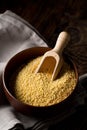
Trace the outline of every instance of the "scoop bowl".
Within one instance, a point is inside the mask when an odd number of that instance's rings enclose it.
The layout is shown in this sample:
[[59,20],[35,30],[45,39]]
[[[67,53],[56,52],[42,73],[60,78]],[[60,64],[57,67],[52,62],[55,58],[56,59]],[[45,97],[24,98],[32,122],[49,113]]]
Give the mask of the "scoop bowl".
[[33,47],[35,48],[30,48],[22,51],[17,54],[10,59],[6,65],[5,69],[4,70],[2,78],[3,78],[3,87],[5,94],[7,98],[10,103],[15,109],[23,114],[28,115],[41,116],[39,117],[44,116],[49,116],[56,115],[56,113],[57,113],[61,114],[60,113],[73,107],[73,102],[74,92],[76,89],[76,88],[78,81],[78,74],[76,66],[74,62],[65,55],[64,54],[64,59],[69,63],[74,70],[75,71],[76,79],[76,85],[74,90],[66,99],[59,103],[49,106],[39,106],[41,107],[37,106],[39,107],[36,106],[28,105],[20,101],[14,96],[13,87],[14,86],[9,86],[10,79],[12,75],[20,65],[24,64],[26,62],[30,59],[32,59],[42,55],[46,52],[50,50],[51,50],[51,48],[45,47]]

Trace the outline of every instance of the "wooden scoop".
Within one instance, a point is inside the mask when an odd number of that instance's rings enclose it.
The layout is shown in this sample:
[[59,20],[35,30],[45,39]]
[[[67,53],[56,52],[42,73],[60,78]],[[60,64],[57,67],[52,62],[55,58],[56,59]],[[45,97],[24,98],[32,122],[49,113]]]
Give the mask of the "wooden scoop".
[[55,80],[57,76],[60,71],[61,68],[63,64],[63,61],[62,52],[65,47],[70,39],[70,35],[66,32],[64,31],[60,33],[55,46],[52,50],[48,51],[44,54],[42,59],[39,65],[36,70],[36,73],[40,72],[47,73],[51,73],[52,75],[51,80]]

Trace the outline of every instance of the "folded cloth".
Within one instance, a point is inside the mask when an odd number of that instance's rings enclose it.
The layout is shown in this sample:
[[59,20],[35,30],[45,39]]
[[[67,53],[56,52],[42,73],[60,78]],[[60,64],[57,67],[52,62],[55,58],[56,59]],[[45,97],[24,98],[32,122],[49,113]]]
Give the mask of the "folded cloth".
[[[36,31],[34,29],[31,25],[21,18],[12,12],[8,10],[6,12],[0,15],[0,77],[3,71],[5,65],[8,60],[15,54],[24,49],[31,47],[39,46],[43,46],[46,47],[47,45],[43,39],[41,37],[40,39],[40,34]],[[0,94],[0,130],[7,130],[13,128],[14,128],[15,124],[18,128],[19,126],[16,124],[22,124],[22,122],[17,118],[14,110],[11,106],[6,104],[5,101],[6,100],[1,99],[3,95],[2,96],[2,91]],[[24,119],[23,124],[25,128],[30,127],[38,120],[34,119],[26,119],[26,118],[22,116],[21,119]],[[0,87],[1,85],[1,81],[2,83],[1,78],[0,79]],[[0,90],[2,90],[1,87],[0,88]],[[21,115],[20,113],[20,115],[19,118]],[[21,127],[20,129],[22,129]]]
[[43,119],[39,119],[35,117],[31,117],[23,115],[15,110],[7,101],[5,98],[1,85],[2,85],[1,77],[4,67],[9,59],[15,54],[19,52],[24,49],[37,46],[42,46],[46,47],[48,46],[46,41],[30,24],[14,13],[10,11],[6,11],[5,13],[1,14],[0,15],[0,130],[21,130],[25,129],[38,130],[45,130],[47,129],[49,125],[55,124],[59,121],[71,114],[76,110],[72,109],[69,111],[65,112],[60,115],[58,115],[48,118]]

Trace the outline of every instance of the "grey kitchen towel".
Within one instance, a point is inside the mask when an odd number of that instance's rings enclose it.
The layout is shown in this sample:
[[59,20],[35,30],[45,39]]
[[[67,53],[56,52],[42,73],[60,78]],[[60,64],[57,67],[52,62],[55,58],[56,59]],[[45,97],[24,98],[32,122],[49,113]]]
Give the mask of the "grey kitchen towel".
[[[0,78],[4,68],[4,67],[9,59],[14,55],[24,49],[31,47],[40,46],[44,46],[46,47],[47,45],[43,39],[38,35],[41,35],[37,32],[35,32],[34,28],[27,22],[14,13],[8,10],[2,14],[0,14],[0,76]],[[18,112],[17,115],[15,111],[10,105],[5,104],[5,102],[2,102],[0,106],[0,130],[8,130],[12,128],[17,124],[24,124],[22,125],[26,128],[25,129],[30,127],[34,124],[36,123],[37,119],[27,117],[20,114],[18,116]],[[1,78],[0,79],[0,89],[1,87],[1,81],[2,83]],[[0,96],[0,98],[2,98],[2,96]],[[0,99],[1,102],[2,99]]]

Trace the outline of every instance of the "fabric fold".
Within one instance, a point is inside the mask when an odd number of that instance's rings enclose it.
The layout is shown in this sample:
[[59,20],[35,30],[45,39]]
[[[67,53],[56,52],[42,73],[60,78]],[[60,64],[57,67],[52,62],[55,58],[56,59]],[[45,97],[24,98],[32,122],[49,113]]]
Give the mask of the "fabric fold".
[[[0,15],[0,87],[2,87],[2,83],[1,79],[2,73],[7,62],[12,56],[21,51],[27,48],[38,46],[43,46],[47,47],[47,45],[43,39],[39,36],[39,32],[36,30],[28,23],[20,17],[14,13],[8,10],[4,13]],[[20,114],[20,116],[18,117],[16,112],[15,112],[14,108],[12,108],[9,104],[5,103],[4,97],[5,97],[2,93],[4,94],[2,88],[0,88],[1,92],[0,97],[3,98],[3,99],[0,104],[0,130],[8,130],[14,128],[15,130],[14,126],[18,124],[23,124],[25,128],[33,127],[31,126],[38,121],[36,120],[38,119],[32,119],[28,117],[24,116]]]

